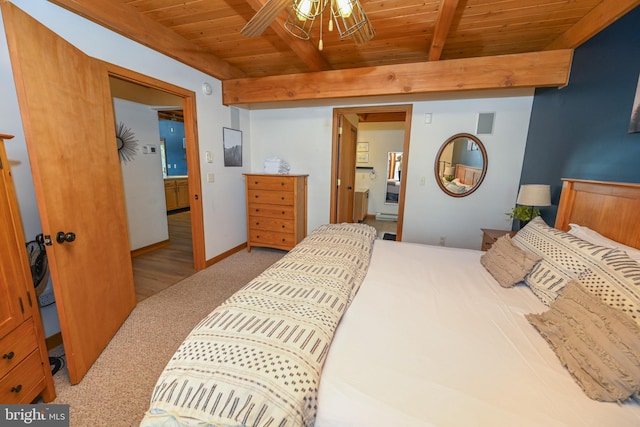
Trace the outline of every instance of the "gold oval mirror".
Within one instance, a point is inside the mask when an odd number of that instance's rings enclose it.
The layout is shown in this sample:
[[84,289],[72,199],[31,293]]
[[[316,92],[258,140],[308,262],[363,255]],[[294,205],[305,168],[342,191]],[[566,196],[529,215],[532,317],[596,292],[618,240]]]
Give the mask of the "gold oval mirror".
[[458,133],[447,139],[441,147],[437,155],[434,170],[437,183],[445,193],[453,197],[464,197],[474,192],[481,184],[485,176],[487,168],[487,156],[485,148],[481,141],[474,135],[466,133]]

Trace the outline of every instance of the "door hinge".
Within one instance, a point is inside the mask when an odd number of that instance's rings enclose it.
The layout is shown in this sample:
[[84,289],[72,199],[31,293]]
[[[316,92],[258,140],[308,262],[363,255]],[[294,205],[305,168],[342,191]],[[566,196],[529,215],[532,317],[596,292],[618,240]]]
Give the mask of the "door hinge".
[[340,127],[338,127],[338,135],[342,135],[343,131],[343,129],[340,125]]
[[337,186],[339,187],[341,184],[341,180],[339,179],[337,179]]

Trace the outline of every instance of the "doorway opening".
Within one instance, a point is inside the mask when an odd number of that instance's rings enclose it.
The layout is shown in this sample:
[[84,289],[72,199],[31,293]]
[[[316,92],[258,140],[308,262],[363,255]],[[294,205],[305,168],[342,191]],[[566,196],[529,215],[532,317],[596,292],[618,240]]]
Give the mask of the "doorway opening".
[[[379,233],[379,237],[398,241],[402,240],[402,229],[405,199],[406,177],[408,168],[412,105],[399,105],[335,108],[333,112],[331,197],[330,202],[330,223],[363,222],[374,226]],[[394,138],[376,137],[379,129],[381,135],[391,129],[395,134]],[[388,179],[391,164],[388,158],[389,152],[393,152],[393,175]],[[387,203],[388,186],[392,185],[392,203]]]
[[[128,186],[142,186],[139,192],[149,191],[152,185],[156,202],[153,214],[158,220],[159,228],[140,238],[143,243],[133,241],[132,261],[136,294],[138,302],[205,267],[204,235],[200,197],[200,175],[195,120],[195,99],[192,93],[163,82],[125,70],[118,69],[117,75],[110,73],[110,83],[116,116],[119,116],[116,101],[124,100],[146,111],[147,129],[158,137],[140,141],[139,156],[149,164],[140,164],[137,173],[128,171],[129,179],[123,174],[126,195]],[[130,209],[129,216],[136,215],[136,209]],[[123,172],[129,166],[122,163]],[[162,221],[166,221],[166,228],[162,228]],[[142,221],[149,222],[149,216]]]

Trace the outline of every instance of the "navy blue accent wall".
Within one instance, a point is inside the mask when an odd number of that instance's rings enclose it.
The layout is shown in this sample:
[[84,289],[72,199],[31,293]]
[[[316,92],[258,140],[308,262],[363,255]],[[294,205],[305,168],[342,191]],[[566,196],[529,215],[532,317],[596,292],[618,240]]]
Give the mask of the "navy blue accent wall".
[[640,133],[628,133],[634,100],[640,72],[640,6],[630,12],[575,50],[569,85],[563,89],[551,88],[536,89],[535,93],[521,176],[521,184],[550,184],[552,188],[552,207],[542,209],[542,216],[550,225],[554,223],[562,183],[560,178],[569,178],[640,183]]
[[167,168],[167,176],[176,176],[187,175],[186,151],[183,147],[183,139],[185,135],[184,130],[184,123],[180,122],[165,120],[159,120],[159,129],[160,137],[165,139],[165,144]]

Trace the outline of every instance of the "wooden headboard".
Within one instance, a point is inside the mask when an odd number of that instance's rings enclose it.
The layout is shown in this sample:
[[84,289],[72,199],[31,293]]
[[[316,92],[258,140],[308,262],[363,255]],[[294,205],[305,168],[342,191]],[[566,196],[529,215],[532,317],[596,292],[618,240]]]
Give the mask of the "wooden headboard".
[[640,249],[640,184],[563,179],[563,186],[555,224],[555,228],[565,231],[569,230],[569,224],[573,223],[588,227],[611,239],[632,247]]
[[457,164],[455,171],[455,176],[462,184],[469,185],[475,185],[482,176],[483,169],[481,168],[473,167],[461,164]]

